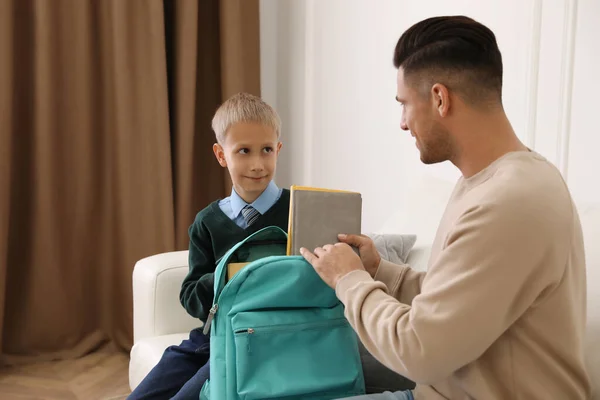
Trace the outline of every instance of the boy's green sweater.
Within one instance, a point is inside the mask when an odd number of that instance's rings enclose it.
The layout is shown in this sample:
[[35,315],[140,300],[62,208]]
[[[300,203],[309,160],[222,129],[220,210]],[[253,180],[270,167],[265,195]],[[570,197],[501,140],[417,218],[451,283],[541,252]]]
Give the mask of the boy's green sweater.
[[216,260],[220,259],[230,248],[253,233],[268,226],[277,226],[286,231],[288,227],[290,194],[289,190],[284,189],[279,199],[265,214],[260,216],[251,226],[245,229],[241,228],[224,214],[216,200],[197,214],[194,222],[189,229],[190,242],[189,247],[189,272],[183,282],[180,294],[180,302],[190,315],[205,321],[213,302],[214,292],[214,272],[216,268]]

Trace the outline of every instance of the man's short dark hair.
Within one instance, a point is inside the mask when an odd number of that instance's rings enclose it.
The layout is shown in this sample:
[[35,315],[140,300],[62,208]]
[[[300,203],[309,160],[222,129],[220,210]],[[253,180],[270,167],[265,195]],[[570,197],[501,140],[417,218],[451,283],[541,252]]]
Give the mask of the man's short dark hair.
[[429,85],[428,89],[435,83],[441,83],[458,92],[469,103],[476,104],[482,101],[501,101],[503,68],[501,55],[493,32],[481,23],[465,16],[443,16],[430,18],[417,23],[408,29],[400,38],[395,48],[393,61],[396,68],[403,68],[405,79]]

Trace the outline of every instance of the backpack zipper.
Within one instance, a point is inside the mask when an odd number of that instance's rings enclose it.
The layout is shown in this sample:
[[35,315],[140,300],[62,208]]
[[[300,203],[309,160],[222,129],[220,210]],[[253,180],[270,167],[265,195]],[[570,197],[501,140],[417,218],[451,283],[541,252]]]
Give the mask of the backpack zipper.
[[[207,318],[206,322],[202,331],[204,335],[208,335],[210,331],[211,326],[214,316],[218,310],[218,305],[216,302],[210,309]],[[222,287],[220,292],[216,293],[214,299],[216,300],[222,295],[223,291],[227,289],[227,284],[223,287]],[[233,276],[229,283],[239,277],[239,274],[235,274],[237,275]]]
[[235,331],[234,333],[237,334],[254,334],[255,330],[252,328],[246,328],[248,329],[243,329]]
[[206,335],[209,333],[212,322],[214,316],[218,310],[218,304],[215,303],[211,308],[205,324],[203,330],[203,334]]

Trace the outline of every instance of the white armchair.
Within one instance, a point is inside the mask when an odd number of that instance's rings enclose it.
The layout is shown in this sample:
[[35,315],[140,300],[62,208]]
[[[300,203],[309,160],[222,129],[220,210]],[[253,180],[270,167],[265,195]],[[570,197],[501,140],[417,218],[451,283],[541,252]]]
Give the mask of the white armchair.
[[130,357],[129,380],[132,391],[156,364],[160,359],[164,350],[171,345],[178,344],[187,337],[191,330],[202,325],[201,321],[190,316],[181,305],[179,301],[179,294],[182,282],[188,271],[188,251],[181,251],[155,255],[141,260],[136,263],[133,274],[134,344],[131,351]]

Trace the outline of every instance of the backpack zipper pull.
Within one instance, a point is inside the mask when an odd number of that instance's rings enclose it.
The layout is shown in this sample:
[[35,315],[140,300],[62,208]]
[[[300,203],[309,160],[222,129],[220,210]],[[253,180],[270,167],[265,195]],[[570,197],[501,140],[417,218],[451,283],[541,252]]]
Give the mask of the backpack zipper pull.
[[218,304],[215,303],[211,308],[205,324],[203,330],[203,334],[206,335],[209,333],[212,321],[218,309]]

